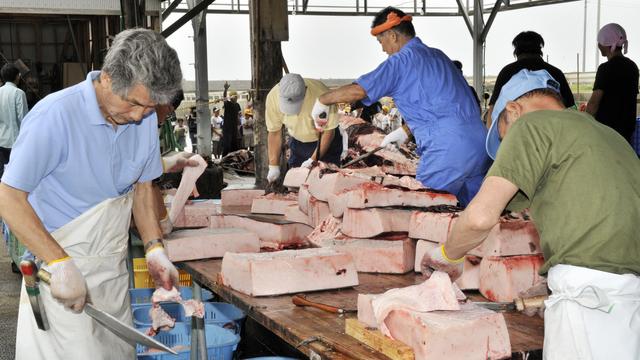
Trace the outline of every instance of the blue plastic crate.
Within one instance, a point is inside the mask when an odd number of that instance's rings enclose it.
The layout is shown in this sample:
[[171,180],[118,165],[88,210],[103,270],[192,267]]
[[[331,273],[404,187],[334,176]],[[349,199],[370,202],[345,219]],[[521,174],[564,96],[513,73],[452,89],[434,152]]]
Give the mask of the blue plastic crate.
[[[137,288],[135,289],[129,289],[130,296],[131,300],[132,308],[134,308],[145,305],[150,305],[152,295],[155,290],[154,288]],[[191,287],[177,287],[183,299],[193,299],[193,292]],[[213,294],[209,291],[205,289],[202,289],[202,300],[205,301],[213,299]]]
[[[149,353],[147,348],[137,344],[137,356],[138,360],[190,360],[190,354],[191,333],[189,325],[182,323],[177,323],[174,329],[168,332],[162,332],[155,336],[155,339],[172,348],[179,354],[175,355],[164,352],[153,352]],[[205,336],[208,356],[207,360],[232,360],[235,351],[240,340],[240,336],[230,331],[215,325],[207,325],[205,327]]]
[[[238,308],[231,304],[225,303],[205,302],[204,317],[205,324],[212,324],[226,328],[240,334],[245,314]],[[149,311],[152,305],[145,305],[133,309],[133,323],[138,328],[147,328],[151,326],[152,321],[149,315]],[[187,322],[191,319],[185,316],[184,309],[180,304],[174,303],[163,303],[161,306],[167,314],[175,319],[177,323]]]

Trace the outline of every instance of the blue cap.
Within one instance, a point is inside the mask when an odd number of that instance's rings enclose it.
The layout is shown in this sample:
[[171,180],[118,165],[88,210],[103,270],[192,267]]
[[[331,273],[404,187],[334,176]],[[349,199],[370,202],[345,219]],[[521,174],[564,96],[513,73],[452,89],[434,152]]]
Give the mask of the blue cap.
[[492,123],[486,139],[486,150],[489,156],[495,160],[497,152],[501,142],[499,137],[498,126],[498,120],[499,116],[506,107],[507,102],[512,101],[531,91],[539,89],[550,89],[560,93],[560,84],[545,70],[532,71],[523,69],[511,77],[511,79],[501,88],[499,96],[494,106],[492,113]]

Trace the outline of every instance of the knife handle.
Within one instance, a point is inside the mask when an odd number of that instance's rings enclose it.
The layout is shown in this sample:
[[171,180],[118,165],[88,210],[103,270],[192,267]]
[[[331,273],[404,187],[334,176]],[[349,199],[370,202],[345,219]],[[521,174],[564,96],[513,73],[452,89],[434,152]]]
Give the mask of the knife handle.
[[337,313],[339,314],[343,312],[342,309],[332,306],[324,304],[314,302],[307,299],[300,295],[295,295],[291,298],[294,305],[301,306],[308,306],[332,313]]
[[39,279],[41,280],[48,285],[50,285],[50,281],[51,275],[47,270],[41,268],[38,272],[37,274]]
[[514,300],[515,306],[518,311],[523,311],[526,309],[535,308],[539,308],[543,306],[544,302],[548,297],[548,295],[542,295],[528,298],[518,298]]
[[27,287],[34,288],[36,285],[36,274],[37,268],[34,261],[30,260],[22,260],[20,263],[20,269],[22,273],[26,288]]

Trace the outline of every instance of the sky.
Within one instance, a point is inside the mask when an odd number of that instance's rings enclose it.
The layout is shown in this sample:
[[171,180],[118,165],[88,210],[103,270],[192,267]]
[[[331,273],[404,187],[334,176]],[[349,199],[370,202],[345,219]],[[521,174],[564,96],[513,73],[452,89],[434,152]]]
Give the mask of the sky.
[[[338,78],[353,79],[372,70],[386,58],[375,38],[368,34],[373,16],[338,17],[327,16],[289,15],[289,41],[282,43],[284,57],[290,71],[311,78]],[[496,75],[504,65],[514,61],[511,40],[521,31],[532,30],[541,34],[545,40],[544,55],[550,63],[566,72],[576,72],[578,64],[576,57],[580,54],[579,67],[582,72],[584,0],[568,3],[499,12],[489,32],[486,43],[485,75]],[[209,14],[207,18],[208,68],[209,80],[249,80],[251,76],[251,62],[248,15],[233,15]],[[441,49],[452,59],[460,60],[463,64],[465,75],[472,76],[472,41],[462,17],[425,17],[416,16],[413,21],[417,35],[426,45]],[[629,43],[628,57],[640,65],[640,0],[601,0],[601,26],[611,22],[619,23],[626,30]],[[178,51],[185,80],[195,80],[192,25],[187,23],[167,39],[170,45]],[[586,71],[596,71],[596,14],[597,0],[587,0]],[[184,14],[173,12],[162,25],[166,27]],[[408,1],[387,1],[391,5],[404,4]],[[455,0],[438,0],[446,3],[455,6]],[[598,55],[600,63],[607,60]]]

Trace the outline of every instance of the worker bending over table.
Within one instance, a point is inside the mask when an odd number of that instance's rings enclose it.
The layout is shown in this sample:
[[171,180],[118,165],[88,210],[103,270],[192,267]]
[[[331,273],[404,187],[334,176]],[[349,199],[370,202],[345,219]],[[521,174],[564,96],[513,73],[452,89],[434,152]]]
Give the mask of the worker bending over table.
[[495,120],[490,129],[486,142],[487,153],[495,160],[478,194],[460,215],[445,244],[426,254],[422,261],[423,272],[428,273],[433,269],[448,272],[453,281],[461,274],[464,255],[484,241],[492,228],[497,224],[505,207],[513,211],[528,207],[538,230],[545,262],[540,270],[541,275],[546,275],[551,294],[545,302],[545,331],[543,352],[545,359],[639,359],[640,352],[640,220],[640,162],[627,141],[614,130],[598,122],[590,115],[565,108],[559,91],[560,85],[544,70],[521,70],[504,85],[491,115]]
[[328,92],[319,97],[313,108],[312,117],[317,120],[319,114],[326,111],[329,105],[339,103],[352,103],[360,99],[367,106],[387,95],[393,98],[408,127],[400,127],[387,135],[381,145],[386,146],[392,143],[402,144],[408,140],[410,131],[416,139],[418,153],[421,157],[416,176],[426,187],[453,193],[463,205],[468,204],[478,190],[490,163],[484,149],[486,130],[481,121],[479,109],[465,79],[449,58],[440,50],[426,46],[415,34],[411,16],[394,7],[387,7],[375,16],[371,31],[389,57],[373,71],[360,77],[353,83]]
[[[317,97],[329,90],[321,81],[311,79],[304,79],[298,74],[287,74],[281,80],[268,94],[266,102],[266,123],[268,134],[269,169],[267,177],[268,182],[275,182],[280,176],[279,160],[282,148],[282,127],[286,126],[290,139],[289,145],[290,155],[288,162],[289,167],[311,167],[313,161],[318,160],[339,165],[343,149],[342,136],[338,128],[338,114],[335,106],[327,106],[324,110],[326,117],[326,124],[316,126],[310,114]],[[323,131],[318,150],[319,131]]]

